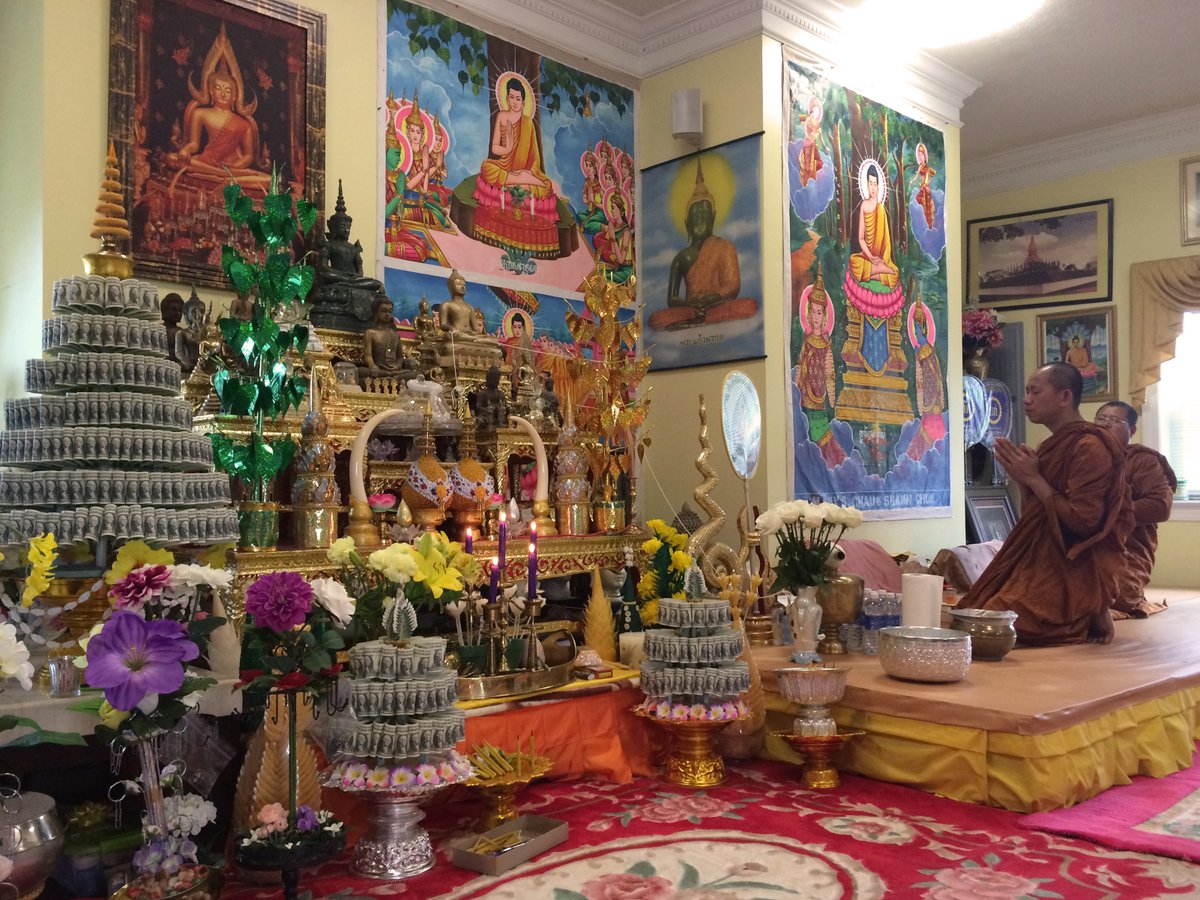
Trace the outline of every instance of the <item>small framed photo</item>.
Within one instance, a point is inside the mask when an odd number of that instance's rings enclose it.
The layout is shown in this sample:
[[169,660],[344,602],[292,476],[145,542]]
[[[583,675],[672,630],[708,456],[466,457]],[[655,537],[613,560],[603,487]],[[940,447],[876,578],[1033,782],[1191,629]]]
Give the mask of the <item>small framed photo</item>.
[[978,543],[994,540],[1005,540],[1015,525],[1016,519],[1013,506],[1005,488],[998,486],[987,488],[968,488],[966,499],[971,534],[967,537]]
[[1079,369],[1083,379],[1082,402],[1105,402],[1117,399],[1117,373],[1115,319],[1115,305],[1092,309],[1039,315],[1037,319],[1038,331],[1038,365],[1056,362],[1067,362]]
[[1200,156],[1181,160],[1181,201],[1182,223],[1182,245],[1200,244]]
[[1105,301],[1112,299],[1113,201],[1110,199],[967,221],[967,300],[999,309],[1020,309]]

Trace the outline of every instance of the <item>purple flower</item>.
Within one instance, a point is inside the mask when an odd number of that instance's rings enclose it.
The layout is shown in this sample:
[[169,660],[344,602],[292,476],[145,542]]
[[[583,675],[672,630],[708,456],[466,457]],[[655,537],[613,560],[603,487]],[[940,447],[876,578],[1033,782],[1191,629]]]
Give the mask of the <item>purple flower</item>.
[[157,599],[168,586],[170,575],[166,565],[143,566],[134,570],[113,585],[110,591],[113,608],[141,612],[147,602]]
[[86,678],[90,686],[103,689],[105,698],[113,708],[124,711],[132,710],[149,694],[168,694],[182,687],[185,675],[184,662],[195,659],[199,654],[196,644],[188,639],[184,625],[168,620],[146,621],[135,613],[118,609],[100,632],[88,642]]
[[318,822],[316,814],[309,805],[301,805],[297,808],[296,823],[296,827],[298,831],[308,831],[315,830],[318,826]]
[[313,604],[314,592],[310,584],[297,573],[290,571],[280,571],[261,576],[246,590],[246,613],[253,617],[255,626],[281,632],[288,631],[304,622]]

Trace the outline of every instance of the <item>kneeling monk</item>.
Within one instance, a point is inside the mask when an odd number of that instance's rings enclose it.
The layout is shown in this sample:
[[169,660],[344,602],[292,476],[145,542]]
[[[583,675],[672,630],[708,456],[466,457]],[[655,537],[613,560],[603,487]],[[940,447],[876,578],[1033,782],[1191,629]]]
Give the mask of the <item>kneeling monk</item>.
[[1123,545],[1133,523],[1128,483],[1124,479],[1125,450],[1107,430],[1084,421],[1079,412],[1083,381],[1076,367],[1063,363],[1051,363],[1036,370],[1028,379],[1025,394],[1026,416],[1031,422],[1046,426],[1052,434],[1036,450],[998,438],[995,448],[996,458],[1024,490],[1022,516],[995,558],[958,605],[962,607],[1016,611],[1018,639],[1027,644],[1056,644],[1089,641],[1108,643],[1114,636],[1110,608],[1123,558]]

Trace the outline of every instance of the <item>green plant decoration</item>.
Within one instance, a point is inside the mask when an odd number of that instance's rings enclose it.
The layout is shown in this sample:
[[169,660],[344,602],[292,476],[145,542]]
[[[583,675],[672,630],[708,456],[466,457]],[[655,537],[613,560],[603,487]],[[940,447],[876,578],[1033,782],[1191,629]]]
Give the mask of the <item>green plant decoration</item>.
[[249,500],[260,503],[268,499],[270,482],[289,464],[297,447],[290,436],[267,441],[263,435],[265,420],[279,418],[292,408],[299,408],[308,388],[307,378],[294,376],[287,356],[293,349],[302,356],[308,343],[308,329],[301,325],[281,329],[274,319],[276,310],[306,298],[315,280],[312,266],[293,262],[291,244],[297,233],[307,234],[316,223],[317,209],[311,202],[291,197],[290,188],[281,188],[278,170],[259,209],[237,184],[228,184],[224,190],[227,213],[235,226],[248,228],[260,251],[247,259],[234,246],[223,246],[221,268],[240,295],[256,294],[250,321],[229,317],[219,320],[219,329],[236,365],[223,364],[213,379],[222,414],[254,418],[253,432],[243,441],[217,433],[211,435],[217,468],[240,480],[249,490]]

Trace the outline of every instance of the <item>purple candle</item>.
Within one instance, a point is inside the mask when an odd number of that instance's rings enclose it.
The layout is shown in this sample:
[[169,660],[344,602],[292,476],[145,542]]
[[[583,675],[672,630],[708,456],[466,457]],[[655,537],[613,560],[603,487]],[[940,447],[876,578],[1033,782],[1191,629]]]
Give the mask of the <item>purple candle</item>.
[[501,568],[505,567],[507,563],[506,555],[508,526],[507,525],[507,516],[505,512],[501,511],[499,516],[498,537],[498,554],[499,564]]
[[497,602],[500,574],[500,569],[497,557],[493,557],[490,564],[489,602],[493,603]]
[[537,593],[537,580],[538,558],[536,542],[536,531],[532,532],[534,539],[529,544],[528,569],[528,598],[531,600],[535,598]]
[[473,553],[473,530],[469,527],[467,527],[464,543],[464,551],[469,554]]

